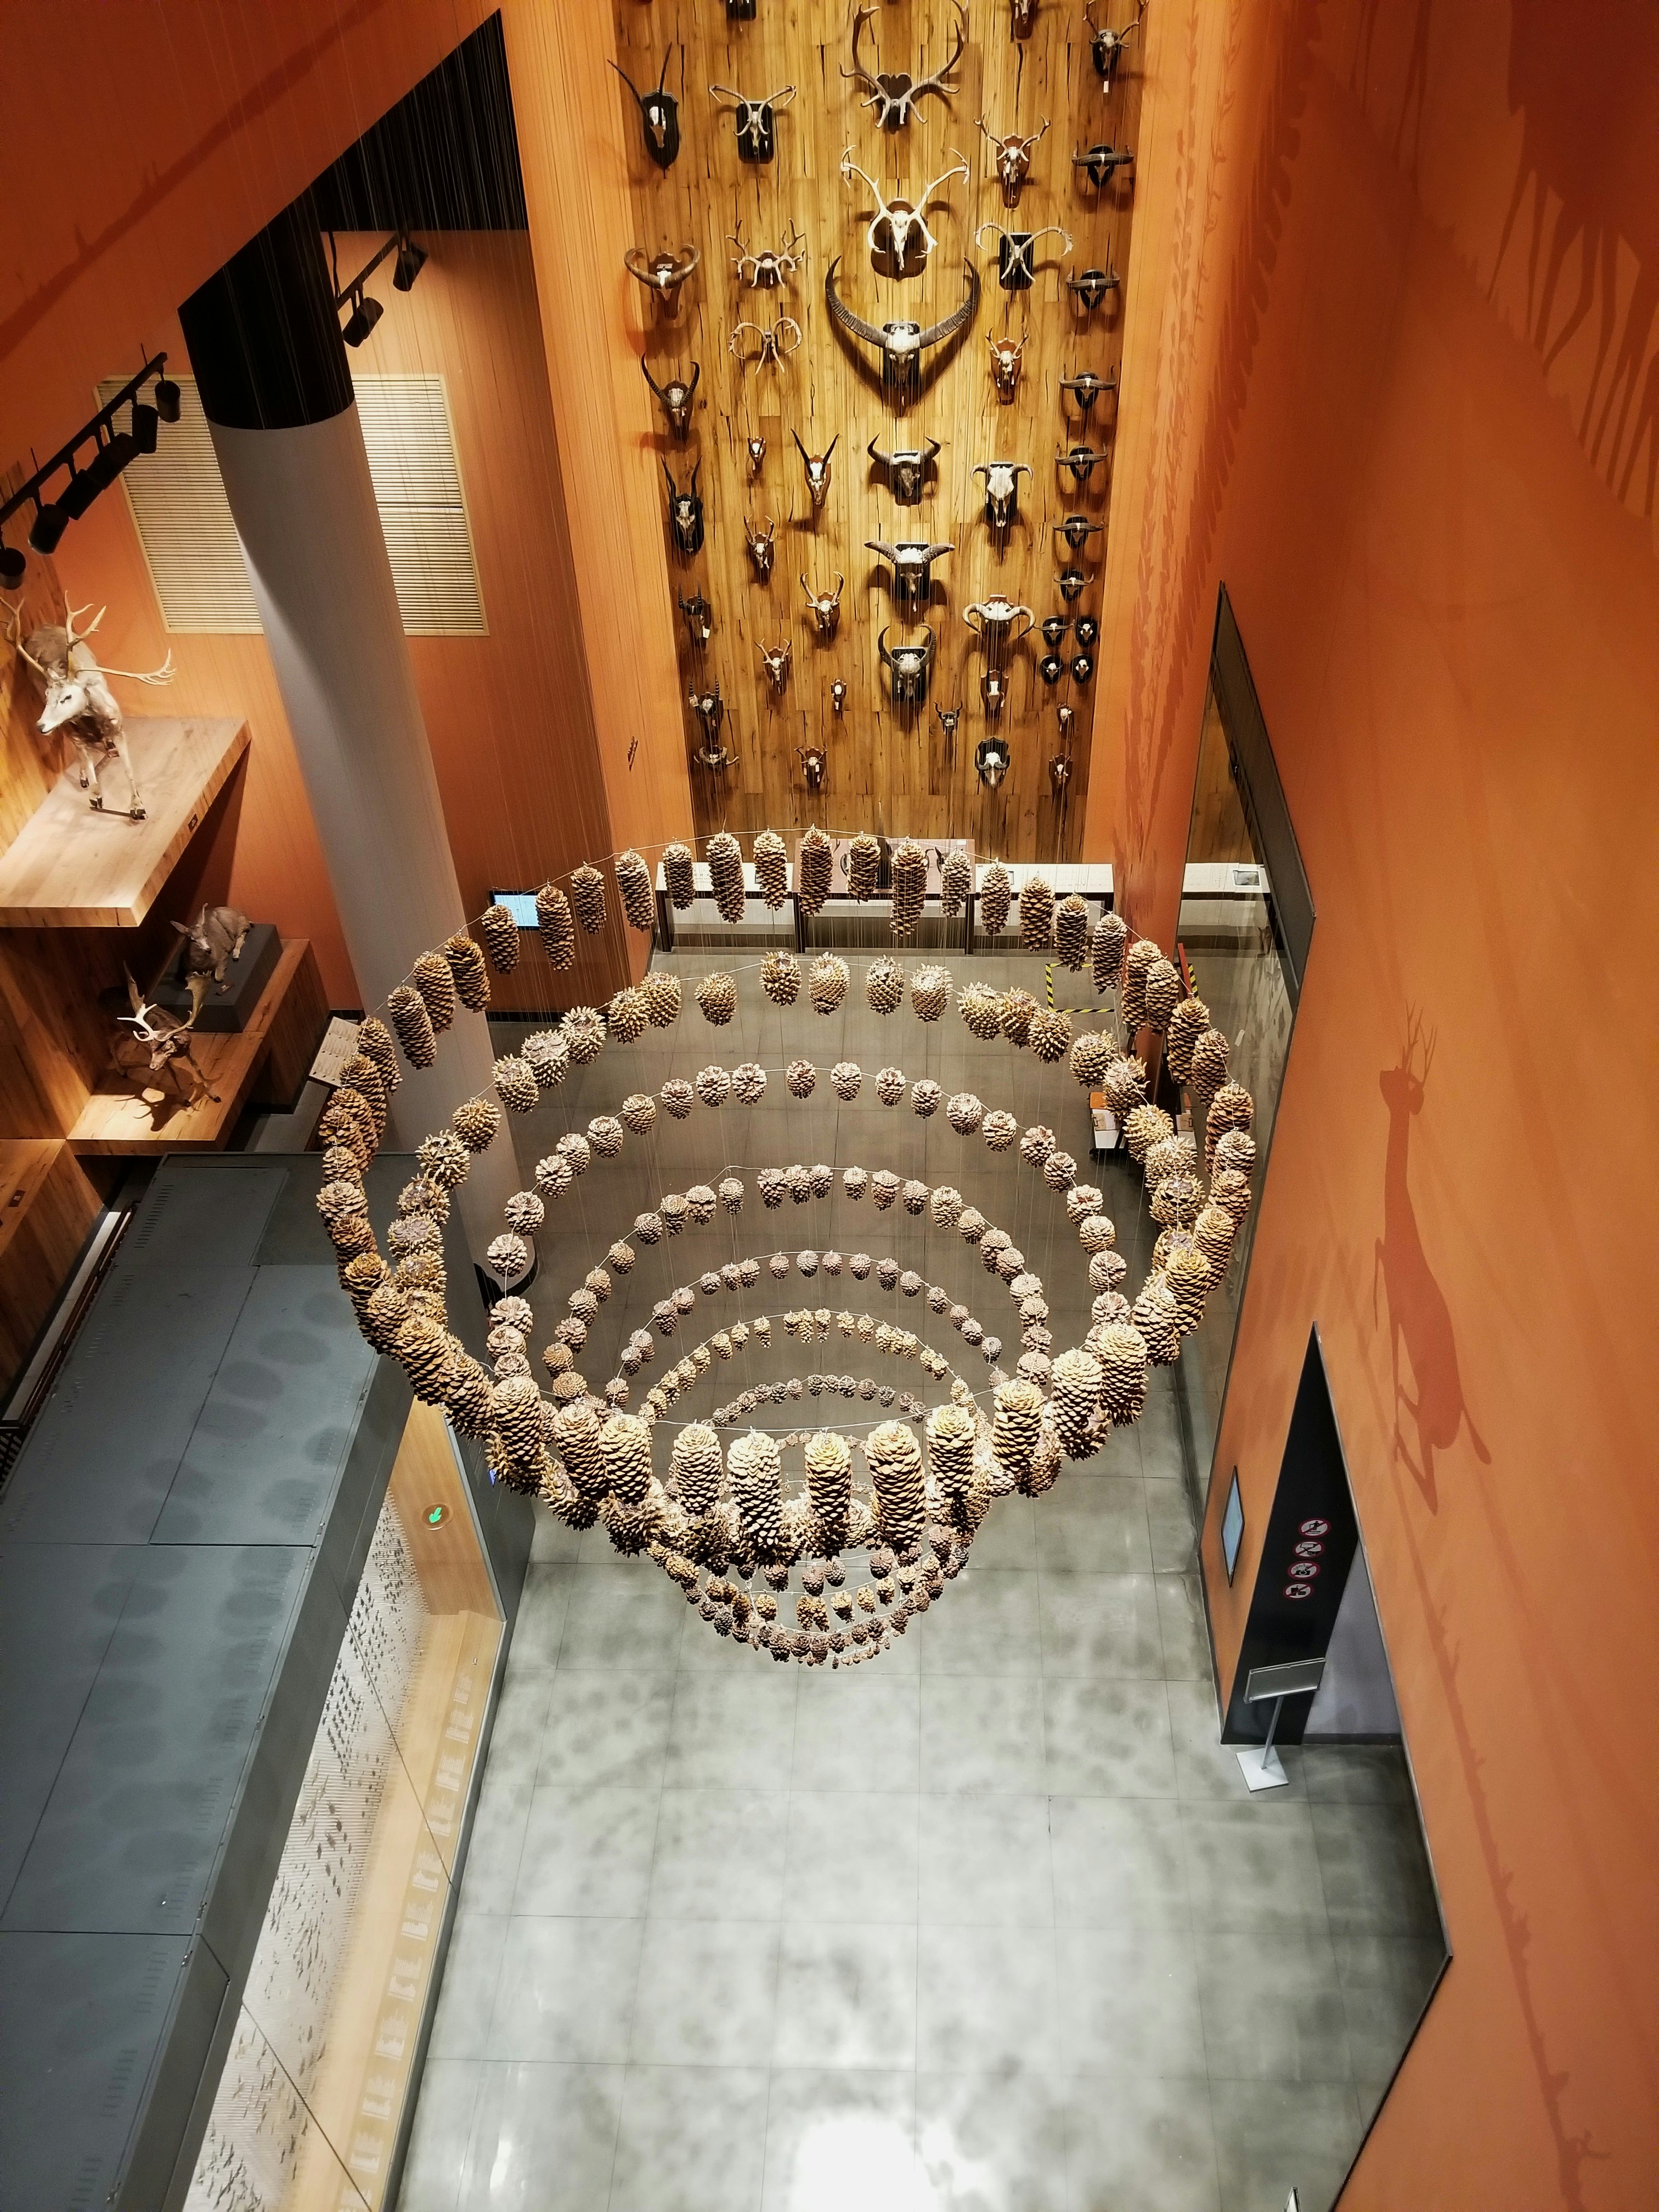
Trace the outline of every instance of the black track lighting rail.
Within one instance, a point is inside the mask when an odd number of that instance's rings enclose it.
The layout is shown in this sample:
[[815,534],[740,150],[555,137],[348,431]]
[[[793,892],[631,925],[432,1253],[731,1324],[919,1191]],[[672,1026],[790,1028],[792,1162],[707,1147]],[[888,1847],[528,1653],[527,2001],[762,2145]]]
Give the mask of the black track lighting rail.
[[[166,352],[147,358],[140,371],[0,507],[0,529],[31,499],[40,510],[41,491],[47,480],[61,469],[70,468],[71,477],[96,471],[100,457],[113,449],[121,457],[114,470],[96,483],[96,490],[103,490],[126,462],[144,448],[135,437],[130,452],[116,442],[119,437],[132,438],[132,433],[117,433],[113,418],[119,409],[137,400],[140,388],[153,377],[157,380],[156,410],[161,420],[178,420],[178,387],[165,380]],[[74,469],[75,456],[90,440],[97,449],[85,472]]]
[[426,251],[416,244],[407,228],[398,230],[386,238],[372,258],[342,287],[339,283],[334,234],[329,233],[331,266],[336,289],[334,302],[337,312],[349,306],[351,313],[342,333],[347,344],[356,348],[370,334],[382,311],[380,303],[364,294],[368,280],[391,254],[397,254],[397,264],[392,279],[395,289],[409,292],[427,258]]

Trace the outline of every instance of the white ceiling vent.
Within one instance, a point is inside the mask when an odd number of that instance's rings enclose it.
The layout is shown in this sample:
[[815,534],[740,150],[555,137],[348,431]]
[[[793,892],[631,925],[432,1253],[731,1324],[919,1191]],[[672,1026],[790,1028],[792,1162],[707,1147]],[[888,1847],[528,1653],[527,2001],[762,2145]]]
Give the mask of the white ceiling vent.
[[[406,634],[483,635],[487,631],[442,377],[408,375],[354,378],[368,465]],[[177,425],[162,425],[157,452],[131,462],[122,478],[167,630],[184,634],[258,634],[262,627],[193,378],[180,377],[180,417]],[[100,405],[121,388],[122,380],[108,380],[98,388]]]

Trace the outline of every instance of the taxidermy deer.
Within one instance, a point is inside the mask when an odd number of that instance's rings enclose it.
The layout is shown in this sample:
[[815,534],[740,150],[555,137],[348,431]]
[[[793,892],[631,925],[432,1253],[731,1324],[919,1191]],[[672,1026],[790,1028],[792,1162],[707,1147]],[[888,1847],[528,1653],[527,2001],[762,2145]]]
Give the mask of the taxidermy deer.
[[43,736],[63,731],[80,755],[80,787],[90,790],[92,808],[104,811],[106,803],[98,773],[113,758],[119,761],[130,787],[129,818],[142,821],[147,813],[131,767],[122,712],[106,679],[113,675],[151,685],[169,684],[174,676],[170,653],[161,667],[149,673],[103,668],[86,641],[97,630],[106,610],[101,608],[82,631],[76,631],[76,618],[88,608],[66,608],[64,624],[39,628],[22,638],[21,603],[10,608],[6,636],[45,685],[45,708],[37,726]]
[[183,979],[194,997],[195,981],[198,977],[210,978],[222,993],[226,988],[226,968],[240,958],[250,928],[250,919],[238,909],[227,906],[204,907],[195,925],[173,922],[173,930],[186,939],[181,969]]
[[[139,1045],[148,1048],[148,1068],[152,1074],[186,1069],[191,1082],[186,1103],[193,1104],[204,1097],[218,1103],[191,1050],[191,1034],[210,988],[210,977],[207,973],[192,973],[186,978],[192,1006],[188,1018],[182,1019],[156,1004],[146,1000],[128,969],[125,972],[131,1014],[118,1018],[121,1023],[131,1025]],[[130,1064],[118,1060],[118,1063],[131,1073]]]

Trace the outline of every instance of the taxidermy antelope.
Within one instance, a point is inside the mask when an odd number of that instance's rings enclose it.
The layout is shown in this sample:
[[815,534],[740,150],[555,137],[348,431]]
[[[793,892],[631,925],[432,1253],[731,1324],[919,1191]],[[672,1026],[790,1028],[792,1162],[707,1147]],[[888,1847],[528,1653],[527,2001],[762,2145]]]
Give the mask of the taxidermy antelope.
[[191,1087],[187,1103],[194,1103],[204,1097],[217,1103],[218,1095],[212,1092],[191,1050],[191,1035],[209,988],[210,978],[207,973],[192,974],[186,978],[192,1005],[188,1019],[182,1019],[144,998],[129,970],[125,970],[131,1014],[118,1018],[121,1023],[131,1025],[140,1045],[148,1048],[148,1068],[152,1074],[180,1068],[189,1071]]
[[173,681],[172,653],[159,669],[145,672],[103,668],[86,641],[97,630],[106,609],[101,608],[82,631],[76,631],[76,618],[88,608],[66,608],[64,624],[37,628],[25,640],[21,634],[21,601],[11,610],[6,635],[21,657],[41,678],[45,690],[44,710],[36,726],[43,736],[63,732],[80,756],[80,787],[89,790],[92,808],[104,811],[106,804],[98,772],[113,758],[119,761],[130,787],[129,818],[141,821],[147,815],[132,769],[122,712],[106,679],[114,675],[156,687]]
[[993,149],[993,159],[1006,208],[1017,207],[1022,189],[1029,176],[1033,150],[1050,125],[1045,117],[1035,133],[1024,137],[1014,132],[1000,137],[994,133],[982,116],[979,126]]
[[831,477],[830,462],[839,435],[833,437],[822,454],[810,454],[797,433],[792,433],[803,462],[812,510],[815,517],[822,512],[826,501]]
[[[850,184],[855,176],[866,184],[875,198],[878,210],[868,224],[866,240],[873,260],[884,255],[890,258],[896,275],[904,276],[912,246],[919,246],[922,266],[937,243],[922,211],[942,186],[958,177],[969,181],[971,173],[966,160],[957,153],[951,167],[926,185],[915,203],[902,197],[888,201],[878,183],[854,161],[850,147],[843,154],[839,169],[844,182]],[[878,242],[883,230],[887,234],[884,246]]]

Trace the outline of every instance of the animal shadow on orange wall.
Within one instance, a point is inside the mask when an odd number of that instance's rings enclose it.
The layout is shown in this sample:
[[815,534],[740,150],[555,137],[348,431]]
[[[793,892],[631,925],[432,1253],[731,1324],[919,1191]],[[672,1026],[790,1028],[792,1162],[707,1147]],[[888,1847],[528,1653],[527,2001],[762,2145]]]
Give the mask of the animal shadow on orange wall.
[[[1436,1043],[1431,1034],[1425,1043],[1420,1018],[1407,1010],[1407,1030],[1398,1064],[1379,1073],[1379,1087],[1390,1116],[1384,1179],[1384,1235],[1375,1243],[1372,1314],[1376,1320],[1379,1277],[1387,1296],[1394,1398],[1395,1448],[1417,1480],[1431,1511],[1437,1511],[1433,1455],[1450,1448],[1465,1422],[1476,1455],[1484,1465],[1491,1457],[1474,1426],[1463,1395],[1449,1310],[1425,1253],[1409,1188],[1407,1170],[1411,1121],[1421,1111]],[[1401,1382],[1400,1355],[1402,1337],[1416,1393],[1415,1401],[1407,1395]],[[1418,1456],[1414,1462],[1400,1426],[1402,1407],[1416,1428]],[[1413,1068],[1419,1046],[1424,1053],[1421,1075]]]

